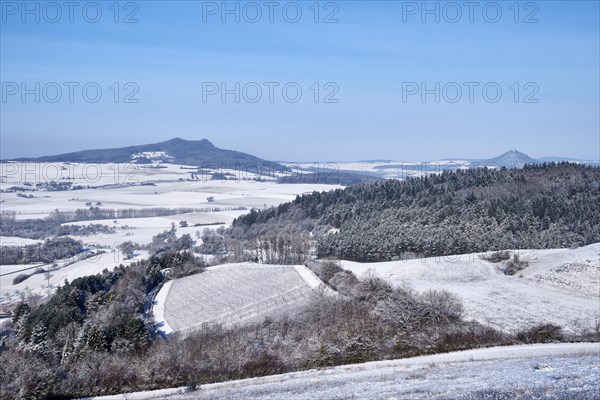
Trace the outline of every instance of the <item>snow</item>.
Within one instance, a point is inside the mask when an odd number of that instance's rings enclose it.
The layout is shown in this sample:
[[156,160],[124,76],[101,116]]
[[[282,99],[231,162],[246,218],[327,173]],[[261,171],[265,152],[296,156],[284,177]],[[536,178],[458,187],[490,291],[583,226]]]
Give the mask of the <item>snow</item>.
[[[151,242],[154,236],[166,230],[170,230],[173,223],[175,224],[177,231],[176,236],[180,237],[185,234],[190,234],[195,241],[197,232],[201,232],[206,228],[215,229],[223,225],[231,224],[233,219],[248,211],[226,211],[222,212],[200,212],[158,217],[140,218],[124,218],[118,219],[116,224],[111,220],[102,220],[80,221],[63,225],[73,225],[86,226],[92,224],[101,224],[110,226],[116,228],[116,232],[109,234],[100,233],[92,235],[84,236],[70,235],[75,239],[83,241],[84,243],[102,246],[115,246],[126,241],[131,241],[141,245],[146,244]],[[179,226],[179,221],[187,221],[188,227],[182,227]],[[201,224],[198,226],[193,226],[196,224]]]
[[159,162],[159,163],[163,161],[163,160],[170,161],[174,160],[174,157],[163,151],[147,151],[145,152],[135,153],[131,155],[131,159],[134,160],[138,158],[147,158],[151,160]]
[[[23,181],[34,183],[52,181],[56,171],[75,178],[74,184],[94,187],[87,189],[64,191],[36,191],[31,193],[35,198],[23,198],[14,193],[2,193],[2,211],[15,211],[17,219],[44,218],[54,210],[69,211],[88,208],[88,204],[102,203],[99,207],[108,209],[181,208],[203,209],[212,208],[224,210],[215,212],[200,212],[151,218],[140,218],[118,219],[116,224],[111,220],[82,221],[68,224],[81,225],[100,224],[118,228],[115,234],[100,234],[77,238],[88,244],[110,246],[129,240],[139,244],[149,243],[154,235],[170,228],[171,224],[184,220],[190,225],[186,228],[178,228],[178,236],[189,232],[193,237],[196,231],[202,231],[209,223],[211,228],[230,224],[237,217],[248,212],[250,208],[265,208],[293,200],[297,195],[307,192],[329,190],[341,187],[336,185],[296,184],[278,184],[270,181],[262,182],[250,180],[207,180],[189,181],[191,170],[178,165],[162,164],[165,168],[151,169],[129,164],[80,164],[58,163],[45,164],[23,163],[0,163],[3,179],[0,183],[0,188],[5,190],[13,186],[25,187]],[[30,239],[6,238],[1,242],[14,243],[29,243]],[[234,207],[243,207],[248,210],[229,210]],[[101,185],[115,185],[110,187],[97,188]],[[214,201],[209,202],[207,197],[213,197]],[[254,175],[243,174],[251,179]]]
[[19,246],[33,245],[34,244],[43,243],[43,241],[39,240],[24,238],[16,237],[0,236],[0,247]]
[[362,263],[342,261],[342,267],[353,272],[360,278],[371,272],[396,286],[407,284],[420,291],[445,289],[456,294],[462,299],[467,317],[503,330],[518,330],[540,323],[553,323],[575,332],[581,327],[590,327],[600,320],[600,243],[576,249],[518,250],[521,260],[529,261],[529,266],[515,275],[509,276],[500,271],[500,264],[494,264],[480,258],[480,254],[476,254],[374,263]]
[[172,285],[174,281],[171,280],[165,283],[161,288],[155,297],[153,302],[152,309],[152,313],[158,329],[165,334],[169,334],[173,333],[173,329],[166,320],[165,313],[165,305]]
[[292,266],[298,274],[311,289],[316,289],[323,286],[323,282],[310,270],[304,266]]
[[330,294],[323,283],[304,266],[265,265],[248,263],[222,265],[208,268],[205,272],[175,280],[162,287],[157,296],[153,312],[157,325],[166,333],[195,331],[215,324],[232,325],[250,322],[269,315],[277,314],[304,306],[312,296]]
[[[87,208],[86,203],[102,203],[101,207],[118,209],[129,208],[167,207],[171,208],[188,207],[212,207],[239,206],[260,208],[277,205],[294,199],[297,195],[307,192],[329,190],[341,187],[336,185],[312,184],[278,184],[273,181],[260,182],[253,179],[262,178],[255,174],[233,170],[218,171],[232,173],[238,180],[190,180],[193,170],[183,166],[171,164],[160,164],[165,168],[152,168],[131,164],[19,163],[0,163],[0,189],[5,190],[14,186],[33,189],[36,183],[59,182],[68,182],[90,188],[65,191],[43,191],[27,192],[35,197],[33,199],[18,197],[16,193],[2,193],[2,211],[16,211],[16,218],[43,218],[56,209],[63,211],[71,211],[81,208]],[[216,200],[210,204],[206,198],[211,196]],[[57,176],[68,177],[73,179],[56,179]],[[34,186],[24,186],[26,181]]]
[[[0,291],[0,303],[17,299],[17,292],[44,294],[50,293],[52,288],[68,279],[100,272],[105,268],[113,268],[124,260],[117,250],[119,244],[128,241],[143,245],[151,242],[153,236],[171,228],[171,224],[175,222],[178,237],[189,233],[195,240],[196,232],[230,225],[234,219],[248,212],[250,208],[265,208],[293,200],[297,195],[307,192],[329,190],[342,187],[335,185],[301,184],[278,184],[272,181],[257,181],[265,178],[245,171],[221,170],[217,172],[231,173],[237,180],[190,180],[192,172],[197,172],[188,166],[161,163],[161,168],[152,168],[144,165],[124,164],[34,163],[0,163],[0,190],[6,190],[15,186],[27,189],[35,189],[35,183],[70,182],[87,188],[78,190],[56,191],[37,190],[29,192],[35,198],[23,198],[12,192],[2,192],[2,211],[14,211],[16,219],[43,218],[55,210],[68,211],[88,208],[90,203],[106,209],[187,208],[203,210],[185,214],[148,218],[122,218],[115,221],[111,219],[73,222],[66,224],[85,226],[92,224],[108,225],[117,229],[114,234],[97,233],[93,235],[72,237],[83,242],[86,247],[106,250],[109,254],[101,256],[102,261],[96,262],[86,261],[67,266],[65,261],[59,263],[63,268],[52,272],[49,289],[44,274],[35,274],[19,285],[12,285],[12,279],[17,275],[4,275],[19,270],[33,268],[26,273],[35,271],[35,265],[0,266]],[[24,238],[0,236],[0,245],[20,245],[39,242]],[[189,227],[179,227],[179,221],[186,221]],[[231,210],[242,206],[247,210]],[[208,202],[208,197],[214,197],[213,201]],[[218,208],[223,211],[207,211]],[[165,156],[157,153],[150,156]]]
[[386,179],[404,179],[409,176],[412,177],[419,177],[429,175],[433,173],[439,173],[444,169],[467,169],[471,165],[471,161],[458,159],[456,160],[442,160],[426,162],[381,160],[349,162],[327,162],[319,163],[315,162],[285,163],[285,165],[291,168],[297,173],[306,173],[306,169],[324,172],[347,171],[352,172],[373,174]]
[[180,387],[176,388],[172,388],[150,391],[145,391],[125,394],[96,397],[86,398],[86,400],[92,400],[96,399],[101,400],[139,400],[160,399],[188,392],[191,390],[187,387]]
[[[341,366],[327,369],[306,371],[204,385],[196,391],[168,396],[176,400],[226,398],[232,400],[271,400],[290,399],[301,400],[324,399],[416,399],[436,399],[483,398],[482,393],[506,393],[507,397],[489,397],[494,398],[516,398],[515,394],[542,393],[561,393],[573,396],[579,394],[581,399],[596,398],[600,395],[598,384],[600,377],[600,343],[560,343],[487,348],[393,360]],[[100,400],[113,400],[129,398],[144,399],[157,398],[151,392],[96,398]],[[543,395],[534,398],[551,398]]]
[[33,272],[38,268],[43,268],[46,272],[48,265],[37,264],[29,265],[14,265],[0,266],[0,270],[2,273],[0,277],[0,304],[19,301],[20,299],[20,294],[36,294],[44,296],[50,294],[58,287],[63,285],[65,279],[71,282],[75,279],[82,277],[101,273],[105,269],[111,270],[120,264],[128,265],[133,262],[141,259],[147,257],[147,252],[139,250],[137,256],[126,261],[123,254],[117,251],[108,251],[108,252],[96,255],[84,260],[78,260],[74,258],[57,261],[58,267],[54,268],[51,267],[49,280],[46,273],[37,273],[32,275],[24,281],[15,285],[12,284],[13,279],[19,274],[19,271],[25,268],[31,268],[22,272],[29,274]]

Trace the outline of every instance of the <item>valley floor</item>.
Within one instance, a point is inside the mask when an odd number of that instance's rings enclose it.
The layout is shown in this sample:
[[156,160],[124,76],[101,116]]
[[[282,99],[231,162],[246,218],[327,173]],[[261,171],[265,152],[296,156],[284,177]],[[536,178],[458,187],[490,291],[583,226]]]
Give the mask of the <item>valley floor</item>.
[[525,399],[541,398],[548,399],[592,399],[600,397],[600,343],[560,343],[488,348],[394,360],[342,366],[323,370],[312,370],[287,374],[205,385],[195,391],[186,393],[183,388],[96,398],[101,400],[168,398],[176,400],[207,399],[220,399],[243,400],[258,399],[267,400],[292,399],[296,400],[333,399]]

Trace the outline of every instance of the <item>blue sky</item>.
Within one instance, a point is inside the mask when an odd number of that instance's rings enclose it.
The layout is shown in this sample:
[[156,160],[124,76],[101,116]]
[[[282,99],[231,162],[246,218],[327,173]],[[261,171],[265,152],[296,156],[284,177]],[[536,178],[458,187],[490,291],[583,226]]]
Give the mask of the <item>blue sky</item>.
[[[536,157],[556,155],[587,159],[600,158],[599,83],[599,6],[597,1],[570,1],[520,2],[516,9],[513,2],[479,2],[471,22],[464,2],[428,2],[429,8],[439,7],[439,23],[435,14],[422,14],[422,2],[360,1],[318,2],[319,16],[316,24],[314,2],[277,2],[271,24],[265,2],[227,2],[228,9],[240,8],[238,23],[233,14],[222,15],[222,2],[160,1],[121,2],[116,17],[113,1],[99,2],[102,15],[97,18],[89,2],[77,2],[71,24],[66,7],[60,17],[44,2],[27,2],[33,13],[22,15],[22,3],[2,1],[0,74],[2,83],[0,154],[2,158],[53,154],[89,148],[117,147],[161,141],[176,137],[191,139],[207,138],[220,147],[248,152],[267,159],[305,161],[379,159],[430,160],[448,157],[486,158],[514,148]],[[232,89],[240,82],[240,103],[235,103],[235,95],[202,95],[210,82]],[[102,90],[102,97],[95,104],[83,98],[82,87],[91,83]],[[281,90],[285,84],[303,90],[297,103],[287,102]],[[439,82],[439,104],[432,93],[421,98],[421,88],[434,89]],[[493,100],[497,86],[503,91],[497,102],[486,101],[482,87],[491,88],[487,98]],[[23,86],[40,94],[40,103],[35,103],[35,93],[21,97]],[[252,104],[255,94],[253,81],[262,89],[262,99]],[[68,101],[68,82],[75,82],[73,102]],[[269,102],[267,82],[274,82],[273,102]],[[263,14],[257,23],[249,22],[255,15],[256,4]],[[471,103],[465,83],[475,84]],[[297,3],[303,15],[293,24]],[[123,102],[129,93],[138,103]],[[129,14],[138,22],[123,23]],[[324,102],[329,93],[337,103]],[[52,85],[63,88],[60,98]],[[417,87],[419,92],[408,95],[408,89]],[[336,23],[323,22],[330,14]],[[502,14],[496,18],[496,3]]]

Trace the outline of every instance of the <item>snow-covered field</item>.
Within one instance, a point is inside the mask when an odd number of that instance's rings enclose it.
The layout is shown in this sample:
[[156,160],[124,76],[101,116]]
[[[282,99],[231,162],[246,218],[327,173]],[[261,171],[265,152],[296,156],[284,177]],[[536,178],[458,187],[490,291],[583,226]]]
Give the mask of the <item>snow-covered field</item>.
[[291,399],[296,400],[331,399],[381,400],[458,399],[594,399],[600,398],[600,343],[567,343],[487,348],[389,361],[384,361],[342,366],[321,370],[312,370],[258,378],[204,385],[196,391],[185,393],[183,388],[152,392],[144,392],[96,398],[104,400],[170,398],[176,400],[198,399],[265,400]]
[[[129,240],[141,244],[149,243],[153,236],[182,221],[188,222],[188,228],[179,228],[178,235],[201,231],[208,225],[229,224],[237,217],[247,212],[251,208],[265,208],[293,200],[299,194],[315,191],[330,190],[341,187],[336,185],[298,184],[280,184],[270,181],[255,181],[256,175],[230,170],[235,176],[251,178],[250,180],[190,180],[191,170],[178,165],[162,164],[166,168],[150,169],[130,164],[71,164],[67,163],[31,164],[0,164],[4,178],[0,183],[0,189],[6,190],[12,187],[33,188],[24,185],[25,181],[32,184],[51,181],[57,170],[74,178],[74,184],[92,187],[73,191],[47,191],[23,192],[35,196],[31,198],[23,198],[12,192],[1,194],[3,212],[15,211],[17,219],[47,217],[53,210],[70,211],[89,208],[89,204],[107,209],[190,208],[203,210],[210,208],[218,210],[149,218],[126,218],[111,220],[82,221],[70,224],[77,225],[101,224],[117,228],[117,233],[93,235],[79,238],[87,244],[110,246]],[[30,243],[30,239],[14,238],[2,238],[2,242],[24,244]],[[230,210],[242,207],[247,210]],[[115,172],[116,166],[120,172]]]
[[[111,220],[103,220],[79,221],[65,225],[75,225],[84,226],[92,224],[98,224],[107,225],[115,228],[115,233],[106,234],[102,233],[85,236],[70,235],[75,239],[90,245],[109,246],[115,246],[126,241],[130,241],[142,245],[152,242],[152,237],[166,230],[170,230],[173,223],[175,224],[177,229],[176,236],[179,237],[185,234],[190,234],[195,241],[197,232],[201,232],[206,228],[214,229],[224,225],[229,225],[236,217],[248,211],[239,211],[207,212],[198,212],[158,217],[140,218],[124,218],[118,219],[116,224]],[[182,220],[188,223],[188,227],[180,227],[179,224]]]
[[[30,190],[18,193],[33,198],[18,196],[16,192],[1,192],[1,212],[15,212],[16,219],[44,218],[55,210],[72,211],[93,206],[107,209],[190,208],[202,211],[176,215],[146,218],[124,218],[74,222],[68,224],[84,226],[99,224],[115,228],[116,232],[111,234],[100,233],[86,236],[72,236],[91,249],[104,249],[108,253],[91,260],[82,261],[51,272],[50,288],[72,278],[101,272],[105,268],[112,268],[124,261],[122,255],[116,250],[119,244],[128,241],[143,245],[151,242],[153,236],[170,228],[173,223],[177,226],[177,237],[188,233],[196,240],[196,232],[228,225],[237,217],[247,212],[251,208],[265,208],[293,200],[299,194],[315,191],[330,190],[341,187],[334,185],[300,184],[278,184],[273,181],[274,177],[262,177],[247,171],[221,170],[217,172],[232,174],[235,180],[208,180],[206,174],[193,181],[191,173],[197,171],[184,166],[169,164],[161,164],[161,169],[131,164],[25,163],[0,163],[0,189],[5,191],[15,187]],[[48,281],[45,274],[35,274],[20,284],[12,285],[15,271],[31,268],[28,273],[35,271],[36,265],[0,266],[0,303],[16,298],[15,294],[25,292],[43,294],[48,292]],[[0,236],[0,246],[21,246],[42,242],[36,240],[14,237]],[[85,187],[77,190],[53,191],[44,186],[36,189],[36,184],[66,183]],[[180,221],[187,221],[187,227],[179,227]]]
[[0,246],[23,246],[35,244],[42,243],[42,241],[33,239],[26,238],[14,237],[0,236]]
[[[28,162],[6,162],[0,164],[0,176],[3,182],[9,185],[22,185],[26,183],[32,184],[56,182],[71,182],[75,185],[90,186],[97,187],[107,185],[123,185],[138,184],[144,182],[171,181],[192,178],[192,173],[198,172],[196,167],[165,163],[143,165],[132,163],[82,163],[60,162],[44,162],[40,163]],[[261,176],[252,172],[256,169],[247,168],[231,169],[219,168],[215,170],[209,169],[210,165],[206,165],[205,173],[196,177],[207,182],[210,178],[213,172],[229,174],[240,180],[265,179],[274,179],[279,174],[275,173],[270,176]]]
[[[1,178],[0,189],[5,190],[14,187],[34,190],[35,184],[53,182],[72,182],[85,188],[79,190],[23,192],[35,196],[31,198],[18,197],[14,192],[2,193],[2,211],[16,211],[16,218],[43,218],[56,209],[64,212],[89,207],[86,203],[96,204],[101,203],[100,208],[121,209],[131,208],[138,209],[157,207],[171,208],[188,207],[194,208],[215,207],[225,208],[232,207],[262,208],[293,200],[296,195],[308,192],[334,189],[341,186],[310,184],[277,184],[271,180],[261,181],[255,180],[265,178],[250,173],[231,170],[222,170],[231,173],[236,179],[230,180],[190,180],[192,170],[187,167],[163,163],[164,168],[151,169],[129,164],[74,164],[64,163],[38,164],[28,163],[24,164],[0,163]],[[75,178],[56,180],[53,175],[57,169],[64,174]],[[208,202],[208,197],[213,197],[212,201]],[[59,168],[68,168],[64,172]],[[130,169],[134,172],[123,172]]]
[[[33,273],[38,267],[47,271],[49,265],[45,264],[17,265],[0,265],[0,304],[20,301],[21,297],[29,294],[48,295],[64,283],[65,279],[70,282],[77,278],[101,273],[105,269],[111,270],[120,264],[126,265],[147,257],[147,251],[138,251],[134,258],[126,260],[121,252],[109,250],[105,253],[99,254],[83,260],[71,259],[56,261],[57,267],[50,266],[50,276],[45,272],[41,273]],[[22,282],[14,285],[12,280],[21,273],[32,274],[31,276]]]
[[221,265],[209,268],[203,273],[171,281],[164,285],[156,296],[153,312],[156,322],[165,333],[194,331],[213,324],[239,324],[298,308],[306,304],[313,295],[331,293],[314,274],[304,266],[289,266],[263,265],[247,263]]
[[455,293],[463,300],[467,317],[503,330],[518,330],[542,322],[554,323],[574,332],[581,326],[591,327],[600,320],[600,243],[576,249],[518,250],[521,260],[526,260],[529,264],[525,269],[512,276],[505,275],[500,269],[501,264],[495,264],[481,259],[479,254],[375,263],[342,262],[342,267],[354,272],[359,278],[371,272],[395,285],[407,284],[419,291],[445,289]]
[[461,169],[467,169],[471,163],[467,160],[455,159],[457,160],[442,160],[426,162],[403,161],[383,160],[377,160],[350,162],[323,162],[319,163],[315,162],[285,163],[285,165],[291,168],[295,171],[319,171],[333,174],[337,171],[345,171],[359,173],[366,173],[388,179],[405,179],[409,177],[415,178],[441,172],[446,169],[452,170]]

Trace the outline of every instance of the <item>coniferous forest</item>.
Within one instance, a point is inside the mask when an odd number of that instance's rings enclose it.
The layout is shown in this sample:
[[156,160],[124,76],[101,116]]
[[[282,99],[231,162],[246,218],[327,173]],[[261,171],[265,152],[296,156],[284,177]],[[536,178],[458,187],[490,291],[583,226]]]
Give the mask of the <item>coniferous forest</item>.
[[260,211],[255,210],[235,220],[231,233],[235,238],[250,239],[271,234],[313,232],[317,238],[318,257],[331,257],[366,262],[391,260],[405,257],[426,256],[438,256],[507,249],[550,248],[580,246],[600,241],[600,168],[570,163],[549,163],[540,165],[528,165],[521,169],[492,169],[482,168],[451,172],[403,181],[389,180],[332,191],[298,196],[293,202]]

